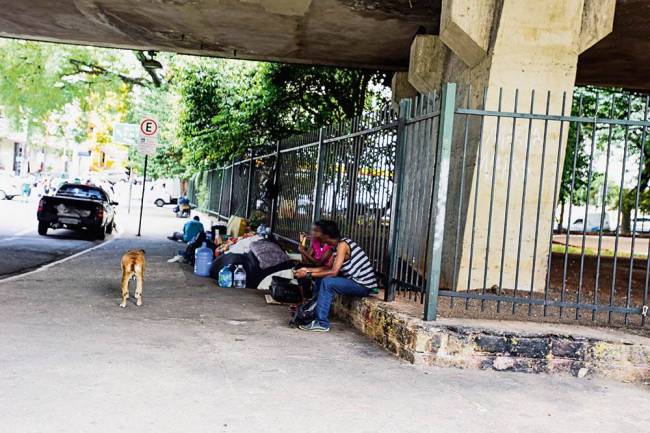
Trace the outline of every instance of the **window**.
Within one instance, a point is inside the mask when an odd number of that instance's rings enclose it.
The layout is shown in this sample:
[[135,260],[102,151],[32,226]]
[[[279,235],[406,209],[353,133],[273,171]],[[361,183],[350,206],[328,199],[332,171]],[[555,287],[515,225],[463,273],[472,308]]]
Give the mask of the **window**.
[[101,190],[97,188],[87,186],[79,185],[64,185],[58,190],[57,195],[62,196],[68,196],[78,198],[94,200],[101,201],[107,201],[107,197],[105,193]]

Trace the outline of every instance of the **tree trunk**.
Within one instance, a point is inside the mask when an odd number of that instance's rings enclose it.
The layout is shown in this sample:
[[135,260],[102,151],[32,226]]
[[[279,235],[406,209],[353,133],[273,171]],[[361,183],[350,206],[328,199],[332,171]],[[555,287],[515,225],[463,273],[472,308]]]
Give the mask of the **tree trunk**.
[[621,233],[626,233],[626,234],[631,232],[631,217],[632,209],[628,209],[627,207],[623,207],[623,209],[621,209],[622,219],[621,225],[622,223]]
[[[562,230],[564,220],[565,208],[565,204],[563,200],[561,203],[560,216],[560,218],[558,224],[558,229],[557,227],[558,232],[561,232]],[[570,221],[569,224],[570,226]]]

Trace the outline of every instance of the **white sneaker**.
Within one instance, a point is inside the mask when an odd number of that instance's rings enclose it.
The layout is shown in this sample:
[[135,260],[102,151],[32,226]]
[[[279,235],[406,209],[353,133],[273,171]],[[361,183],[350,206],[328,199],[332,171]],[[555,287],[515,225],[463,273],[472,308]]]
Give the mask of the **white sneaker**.
[[178,262],[184,259],[185,258],[181,255],[176,255],[176,256],[168,260],[167,262],[170,263]]

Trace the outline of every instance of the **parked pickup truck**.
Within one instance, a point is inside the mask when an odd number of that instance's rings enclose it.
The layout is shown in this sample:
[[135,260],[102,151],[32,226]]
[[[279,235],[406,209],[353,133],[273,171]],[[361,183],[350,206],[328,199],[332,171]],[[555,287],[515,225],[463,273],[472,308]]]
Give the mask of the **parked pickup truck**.
[[115,209],[118,203],[111,200],[109,195],[104,189],[95,186],[67,183],[63,183],[54,196],[45,196],[40,200],[37,213],[39,234],[45,236],[50,228],[65,228],[73,230],[86,230],[90,232],[97,238],[103,240],[106,233],[111,233],[114,227]]

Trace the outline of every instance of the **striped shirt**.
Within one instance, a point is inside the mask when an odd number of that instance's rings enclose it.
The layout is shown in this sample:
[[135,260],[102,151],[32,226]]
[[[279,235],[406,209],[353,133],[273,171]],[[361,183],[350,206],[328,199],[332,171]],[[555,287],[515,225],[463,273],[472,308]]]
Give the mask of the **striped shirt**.
[[339,273],[344,277],[350,279],[361,285],[366,287],[374,291],[378,290],[378,284],[374,268],[365,252],[352,240],[348,238],[342,238],[341,241],[347,243],[350,249],[350,258],[344,262]]

